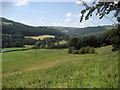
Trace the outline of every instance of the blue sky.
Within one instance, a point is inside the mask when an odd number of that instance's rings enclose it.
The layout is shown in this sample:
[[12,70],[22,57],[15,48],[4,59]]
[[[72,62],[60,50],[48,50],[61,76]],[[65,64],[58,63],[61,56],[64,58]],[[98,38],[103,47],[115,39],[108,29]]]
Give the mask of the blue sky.
[[[110,25],[114,23],[108,19],[104,18],[100,20],[97,15],[93,15],[93,17],[88,20],[81,22],[79,22],[81,14],[80,13],[80,12],[84,7],[80,5],[76,4],[76,2],[27,2],[26,0],[22,0],[25,2],[16,2],[18,3],[12,2],[3,2],[2,5],[2,17],[8,18],[8,19],[23,23],[28,25],[35,26],[63,26],[78,27],[82,27],[80,28],[91,26],[95,26]],[[108,16],[110,16],[114,13],[112,13]]]

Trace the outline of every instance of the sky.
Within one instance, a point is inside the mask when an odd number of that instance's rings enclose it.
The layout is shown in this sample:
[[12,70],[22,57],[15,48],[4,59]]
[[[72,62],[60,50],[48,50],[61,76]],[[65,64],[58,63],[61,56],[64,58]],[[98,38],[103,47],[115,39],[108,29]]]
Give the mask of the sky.
[[[98,16],[94,15],[88,20],[83,20],[83,22],[80,22],[80,15],[81,17],[80,11],[84,8],[79,1],[73,2],[30,2],[27,0],[20,0],[17,2],[2,2],[2,13],[1,17],[4,17],[11,20],[32,26],[60,26],[77,27],[83,28],[86,27],[95,26],[112,25],[113,23],[114,22],[106,18],[101,19],[100,20]],[[110,16],[114,13],[112,13],[108,16]],[[90,1],[89,3],[91,3]],[[93,14],[95,14],[94,12]]]

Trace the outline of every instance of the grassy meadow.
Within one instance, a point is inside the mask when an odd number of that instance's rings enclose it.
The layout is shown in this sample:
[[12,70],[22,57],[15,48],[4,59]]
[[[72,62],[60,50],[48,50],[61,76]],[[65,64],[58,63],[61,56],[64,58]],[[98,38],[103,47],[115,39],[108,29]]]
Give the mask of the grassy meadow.
[[12,25],[12,23],[6,22],[0,22],[0,24],[8,25]]
[[112,46],[105,46],[107,47],[96,48],[96,54],[69,54],[67,53],[67,49],[37,49],[22,51],[18,51],[3,53],[2,54],[3,62],[2,60],[3,66],[2,64],[3,72],[3,88],[118,88],[118,52],[111,52]]
[[4,48],[1,50],[8,50],[6,51],[17,50],[21,50],[25,48],[21,47],[23,48],[19,47],[21,48]]
[[2,48],[2,50],[10,51],[13,50],[18,50],[29,49],[35,45],[24,45],[24,47],[19,47],[15,48],[11,47],[13,48]]

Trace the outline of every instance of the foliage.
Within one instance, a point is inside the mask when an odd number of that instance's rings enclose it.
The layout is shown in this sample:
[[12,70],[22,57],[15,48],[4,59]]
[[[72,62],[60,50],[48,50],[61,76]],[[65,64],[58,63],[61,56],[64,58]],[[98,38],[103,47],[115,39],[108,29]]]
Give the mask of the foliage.
[[69,47],[68,52],[69,53],[71,54],[75,51],[75,47]]
[[120,1],[117,2],[119,3],[111,2],[99,2],[101,1],[97,2],[97,1],[94,2],[90,5],[86,4],[88,3],[83,2],[83,6],[85,6],[85,10],[84,8],[81,12],[82,16],[81,15],[80,23],[83,19],[84,17],[86,21],[87,20],[91,17],[92,17],[94,11],[96,11],[96,15],[98,15],[100,19],[104,17],[109,14],[110,14],[110,12],[114,11],[114,15],[111,17],[116,17],[114,18],[118,17],[119,11]]
[[67,43],[61,44],[59,44],[59,43],[61,39],[60,37],[57,37],[53,38],[46,38],[37,42],[36,41],[35,47],[32,48],[37,48],[37,49],[41,48],[50,49],[60,49],[69,47],[65,44]]
[[64,49],[69,47],[65,44],[56,44],[58,45],[53,44],[52,45],[47,47],[47,49]]
[[24,38],[23,43],[25,45],[36,45],[34,44],[38,41],[36,39],[28,38]]
[[80,54],[86,54],[85,51],[86,48],[84,47],[82,47],[79,51]]
[[119,26],[118,28],[112,29],[107,32],[103,34],[102,39],[102,43],[105,45],[113,45],[113,50],[115,51],[120,49],[120,31]]
[[70,40],[69,38],[68,45],[70,47],[75,47],[77,50],[78,46],[78,38],[71,38]]
[[95,49],[92,47],[88,47],[90,46],[86,47],[82,47],[82,48],[78,50],[79,49],[75,49],[75,47],[71,47],[68,49],[68,53],[73,54],[91,54],[95,53]]
[[[97,37],[92,35],[90,36],[86,36],[82,38],[73,38],[69,39],[68,44],[69,47],[70,49],[68,50],[72,51],[71,50],[70,46],[71,47],[73,47],[78,50],[79,50],[83,47],[99,47],[110,45],[113,45],[113,49],[111,50],[116,51],[120,50],[120,32],[119,28],[120,27],[109,30],[106,32]],[[83,49],[81,52],[82,53],[88,52],[87,49],[89,50],[89,48],[87,48],[85,52],[84,51]],[[80,51],[75,51],[75,53],[78,53]],[[91,52],[91,53],[95,51],[94,50],[92,51]]]
[[83,45],[84,47],[88,46],[93,47],[98,47],[99,46],[97,38],[95,36],[91,35],[92,36],[87,36],[82,39]]
[[[109,31],[109,33],[105,35],[104,34],[103,42],[104,40],[104,44],[108,45],[112,44],[114,48],[112,49],[115,50],[120,50],[120,41],[119,43],[120,39],[120,27],[119,22],[120,24],[120,19],[119,15],[120,11],[119,5],[120,7],[120,1],[115,2],[117,1],[111,2],[105,2],[95,1],[90,5],[86,4],[88,3],[82,2],[83,3],[83,7],[84,5],[85,7],[86,8],[81,11],[82,17],[81,15],[80,22],[84,21],[83,20],[83,19],[87,20],[91,17],[92,17],[94,11],[96,11],[96,15],[98,15],[100,19],[107,16],[109,14],[111,13],[109,12],[113,12],[113,16],[109,17],[108,17],[111,21],[111,17],[112,19],[113,17],[117,20],[115,21],[118,21],[118,25],[116,26],[118,26],[117,31],[119,33],[113,33],[112,31],[112,35]],[[117,24],[116,22],[113,24]],[[109,34],[111,35],[107,35]]]
[[120,24],[117,29],[113,31],[112,35],[111,33],[112,38],[110,39],[112,43],[114,51],[115,50],[116,51],[120,51]]
[[69,39],[68,43],[68,47],[73,47],[78,50],[82,48],[83,47],[88,47],[86,46],[95,47],[99,47],[100,45],[97,37],[96,37],[92,35],[91,36],[87,36],[82,38],[73,38]]
[[18,33],[12,35],[4,34],[2,36],[2,46],[3,48],[14,47],[23,47],[23,42],[24,36],[22,34]]

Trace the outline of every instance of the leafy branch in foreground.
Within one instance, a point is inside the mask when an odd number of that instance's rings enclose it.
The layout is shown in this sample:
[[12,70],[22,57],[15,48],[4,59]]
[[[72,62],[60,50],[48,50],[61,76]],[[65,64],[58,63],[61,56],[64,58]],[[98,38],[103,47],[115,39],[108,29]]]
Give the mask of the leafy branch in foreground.
[[107,15],[111,13],[110,12],[114,11],[114,15],[110,17],[113,18],[114,16],[114,18],[118,17],[119,11],[120,13],[120,7],[119,9],[120,4],[120,0],[119,2],[102,2],[98,1],[100,2],[95,1],[90,5],[89,3],[89,6],[86,2],[82,1],[81,1],[83,5],[83,6],[86,8],[81,11],[82,17],[81,15],[80,22],[84,21],[83,20],[83,19],[87,20],[91,17],[93,16],[93,12],[96,11],[95,15],[98,15],[100,19],[101,19]]

